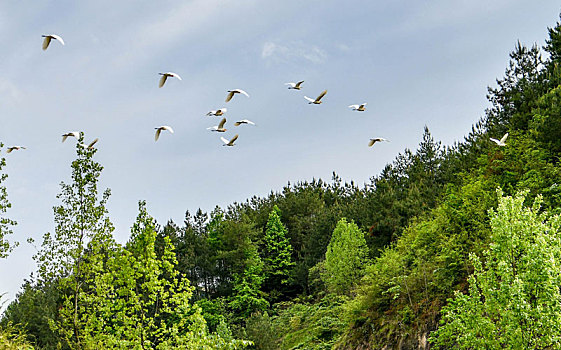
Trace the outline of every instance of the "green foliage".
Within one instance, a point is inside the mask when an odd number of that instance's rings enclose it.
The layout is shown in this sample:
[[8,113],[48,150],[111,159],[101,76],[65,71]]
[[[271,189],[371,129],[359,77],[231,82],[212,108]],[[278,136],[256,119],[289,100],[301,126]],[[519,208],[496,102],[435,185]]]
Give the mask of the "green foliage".
[[263,263],[257,252],[257,247],[250,245],[247,251],[248,255],[245,262],[246,266],[242,274],[234,276],[235,280],[233,290],[233,294],[230,299],[229,306],[241,320],[246,320],[252,313],[265,310],[269,304],[260,290],[264,280],[263,269]]
[[292,303],[281,303],[277,306],[278,310],[278,314],[273,321],[274,333],[280,338],[278,341],[278,349],[332,349],[336,340],[346,325],[341,317],[342,306],[346,299],[344,296],[329,295],[315,303],[300,302]]
[[325,254],[324,271],[322,278],[332,292],[344,295],[348,295],[352,287],[364,274],[364,270],[368,263],[368,251],[363,233],[354,222],[347,223],[346,219],[342,218],[338,223],[333,233]]
[[[8,176],[7,174],[2,172],[3,168],[7,165],[4,157],[0,157],[0,259],[6,258],[11,251],[18,245],[18,242],[13,242],[11,243],[6,239],[8,235],[12,234],[12,231],[10,227],[16,225],[16,222],[4,216],[5,212],[12,206],[8,200],[7,195],[7,190],[3,183],[5,182]],[[4,146],[0,143],[0,149]]]
[[48,320],[51,328],[60,335],[61,342],[71,348],[82,348],[96,317],[90,317],[98,312],[100,306],[95,292],[100,292],[98,286],[105,275],[104,262],[116,246],[111,234],[113,227],[107,215],[106,204],[111,192],[107,189],[98,200],[97,182],[103,167],[92,159],[96,150],[82,147],[83,135],[82,133],[76,146],[77,159],[72,162],[72,180],[70,184],[61,183],[62,192],[56,197],[62,200],[62,205],[54,207],[55,220],[56,226],[54,235],[45,233],[41,249],[35,256],[39,266],[39,285],[43,286],[56,284],[62,298],[58,315]]
[[20,328],[13,326],[10,322],[5,325],[0,326],[0,349],[9,350],[33,350],[34,348],[26,339],[25,334]]
[[287,284],[291,268],[294,264],[291,260],[292,248],[287,237],[287,231],[280,219],[280,209],[275,205],[269,215],[264,236],[265,245],[264,252],[264,260],[266,272],[266,279],[270,289],[275,287],[279,288],[283,284]]
[[538,198],[530,208],[524,207],[525,195],[520,193],[515,197],[503,197],[499,191],[499,204],[497,210],[490,210],[492,232],[490,248],[483,253],[483,260],[473,253],[470,258],[475,270],[469,281],[469,293],[458,293],[443,310],[442,325],[432,338],[438,348],[459,348],[463,349],[484,348],[509,348],[520,349],[557,348],[561,347],[561,294],[559,287],[561,280],[561,271],[558,266],[561,261],[561,218],[540,211],[541,200]]

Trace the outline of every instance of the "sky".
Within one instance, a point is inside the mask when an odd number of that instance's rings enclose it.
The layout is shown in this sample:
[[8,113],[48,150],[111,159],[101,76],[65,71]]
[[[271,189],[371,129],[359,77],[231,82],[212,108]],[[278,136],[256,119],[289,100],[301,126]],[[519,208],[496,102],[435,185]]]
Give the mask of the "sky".
[[[334,170],[345,182],[366,183],[406,148],[415,149],[420,142],[425,124],[445,146],[462,140],[488,107],[487,88],[503,75],[516,41],[543,46],[548,27],[556,25],[561,7],[557,1],[499,0],[340,1],[294,0],[277,1],[237,0],[81,1],[7,0],[0,2],[0,140],[5,146],[22,145],[28,149],[6,154],[6,185],[12,206],[6,216],[19,222],[9,239],[21,242],[8,258],[0,261],[0,293],[6,293],[2,300],[13,300],[24,280],[37,268],[32,258],[37,249],[25,241],[31,236],[39,247],[44,233],[54,231],[53,206],[59,205],[60,182],[70,182],[70,165],[75,156],[74,139],[61,142],[63,132],[84,131],[86,142],[99,137],[95,159],[104,166],[99,189],[110,188],[112,193],[107,207],[119,242],[125,243],[137,214],[139,200],[146,200],[149,212],[163,225],[170,219],[181,224],[186,211],[206,210],[281,190],[287,183],[321,178],[329,180]],[[208,111],[227,106],[226,139],[239,134],[235,147],[223,147],[219,136],[205,128],[218,124],[220,118],[204,116]],[[46,51],[41,51],[42,34],[59,34],[67,45],[53,41]],[[169,78],[164,87],[158,89],[159,72],[179,73],[183,80]],[[226,104],[227,90],[238,88],[248,91],[249,98],[239,95]],[[154,127],[172,125],[175,134],[164,133],[154,142]],[[327,89],[322,105],[309,105],[303,96],[315,97]],[[287,89],[284,83],[305,80],[301,91]],[[368,102],[366,112],[353,112],[346,106]],[[392,142],[366,146],[371,137],[385,137]],[[235,127],[232,122],[248,118],[258,125]]]

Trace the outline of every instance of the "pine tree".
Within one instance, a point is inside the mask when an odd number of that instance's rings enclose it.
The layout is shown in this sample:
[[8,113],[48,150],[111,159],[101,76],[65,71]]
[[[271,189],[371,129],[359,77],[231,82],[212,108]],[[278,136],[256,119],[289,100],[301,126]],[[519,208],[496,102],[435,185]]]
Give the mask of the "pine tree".
[[269,215],[264,238],[265,244],[264,260],[266,271],[266,277],[269,286],[279,288],[282,284],[287,284],[291,269],[294,264],[291,260],[292,248],[287,237],[287,230],[280,220],[281,210],[275,205]]
[[338,222],[328,246],[323,264],[322,278],[326,283],[330,291],[339,294],[348,294],[353,285],[357,283],[364,274],[364,270],[368,263],[367,259],[368,250],[363,233],[353,221],[347,223],[346,219],[342,218]]

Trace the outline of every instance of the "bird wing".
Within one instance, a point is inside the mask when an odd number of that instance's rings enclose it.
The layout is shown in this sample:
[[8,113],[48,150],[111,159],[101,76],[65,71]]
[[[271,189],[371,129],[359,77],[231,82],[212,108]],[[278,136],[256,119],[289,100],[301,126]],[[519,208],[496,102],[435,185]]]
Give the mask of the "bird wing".
[[56,40],[60,42],[63,45],[65,45],[64,40],[58,35],[52,34],[49,36]]
[[289,83],[285,83],[285,85],[289,86],[294,88],[295,86],[296,88],[297,84],[292,82],[287,82]]
[[255,123],[249,120],[246,119],[242,120],[242,121],[248,124],[255,125]]
[[169,126],[162,126],[161,128],[164,130],[166,130],[173,134],[174,132],[174,130]]
[[43,43],[42,45],[42,49],[45,50],[47,49],[51,41],[51,36],[47,36],[49,35],[45,36],[44,37]]
[[72,132],[71,135],[77,139],[81,138],[80,137],[80,132],[74,131],[76,132]]
[[311,103],[315,102],[315,100],[309,97],[305,96],[304,97],[305,99]]
[[68,135],[67,134],[63,134],[65,135],[62,135],[62,142],[65,142],[66,138],[67,140]]
[[94,139],[88,146],[88,148],[92,148],[98,141],[98,138]]
[[302,83],[305,81],[299,81],[299,82],[295,84],[296,89],[297,88],[300,88]]
[[226,118],[223,118],[220,122],[218,126],[219,129],[222,129],[223,128],[225,123],[226,123]]
[[183,79],[176,73],[170,72],[166,73],[169,74],[169,75],[178,79],[181,81]]
[[497,144],[500,144],[500,141],[494,138],[491,138],[489,139]]
[[348,107],[352,109],[358,109],[359,107],[359,105],[355,105],[357,104],[353,105],[349,105]]
[[368,144],[369,147],[373,146],[376,141],[375,139],[371,139]]
[[161,128],[157,128],[156,130],[155,137],[155,141],[157,141],[158,140],[162,129]]
[[11,147],[9,148],[8,148],[6,152],[9,153],[10,153],[16,148]]
[[162,74],[162,76],[159,81],[159,86],[160,88],[163,87],[167,79],[167,75],[166,74]]
[[237,122],[235,122],[234,124],[235,126],[239,126],[243,123],[239,121]]
[[228,102],[231,100],[234,95],[235,92],[233,91],[229,91],[228,95],[227,96],[225,101]]
[[229,144],[232,144],[233,146],[233,144],[237,139],[239,135],[237,133],[229,142]]
[[228,140],[221,136],[220,138],[223,142],[223,143],[227,144],[230,142]]
[[249,98],[250,97],[248,93],[243,90],[239,89],[234,90],[237,91],[239,93],[243,94]]
[[500,142],[503,143],[504,143],[509,135],[507,132],[501,139]]
[[327,92],[327,90],[324,90],[316,99],[315,101],[319,102],[326,94]]

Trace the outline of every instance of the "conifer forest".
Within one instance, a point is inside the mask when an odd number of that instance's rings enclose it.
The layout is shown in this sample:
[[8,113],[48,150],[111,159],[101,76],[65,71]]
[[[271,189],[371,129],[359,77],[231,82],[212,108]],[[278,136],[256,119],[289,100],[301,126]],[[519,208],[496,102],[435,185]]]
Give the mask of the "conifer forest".
[[[55,226],[33,243],[13,233],[18,224],[10,215],[12,192],[7,182],[12,155],[28,151],[1,145],[0,162],[0,264],[21,245],[34,244],[36,269],[25,281],[13,300],[5,300],[0,320],[0,349],[478,349],[561,349],[561,22],[548,27],[545,47],[518,42],[505,60],[506,71],[488,90],[489,107],[461,141],[446,146],[433,137],[428,127],[418,131],[418,147],[404,150],[365,184],[342,180],[335,171],[330,179],[301,180],[270,192],[208,211],[186,211],[182,222],[157,222],[149,211],[149,203],[139,199],[136,218],[125,241],[117,240],[110,210],[111,190],[100,185],[105,169],[96,158],[97,149],[83,132],[71,135],[65,144],[76,141],[74,161],[67,165],[68,179],[61,182],[52,215]],[[228,99],[246,99],[244,90],[231,92]],[[162,74],[165,89],[178,82]],[[237,137],[224,139],[224,147],[244,140]],[[161,126],[155,137],[173,137]],[[59,44],[53,35],[48,51]],[[372,142],[374,148],[385,144]]]

